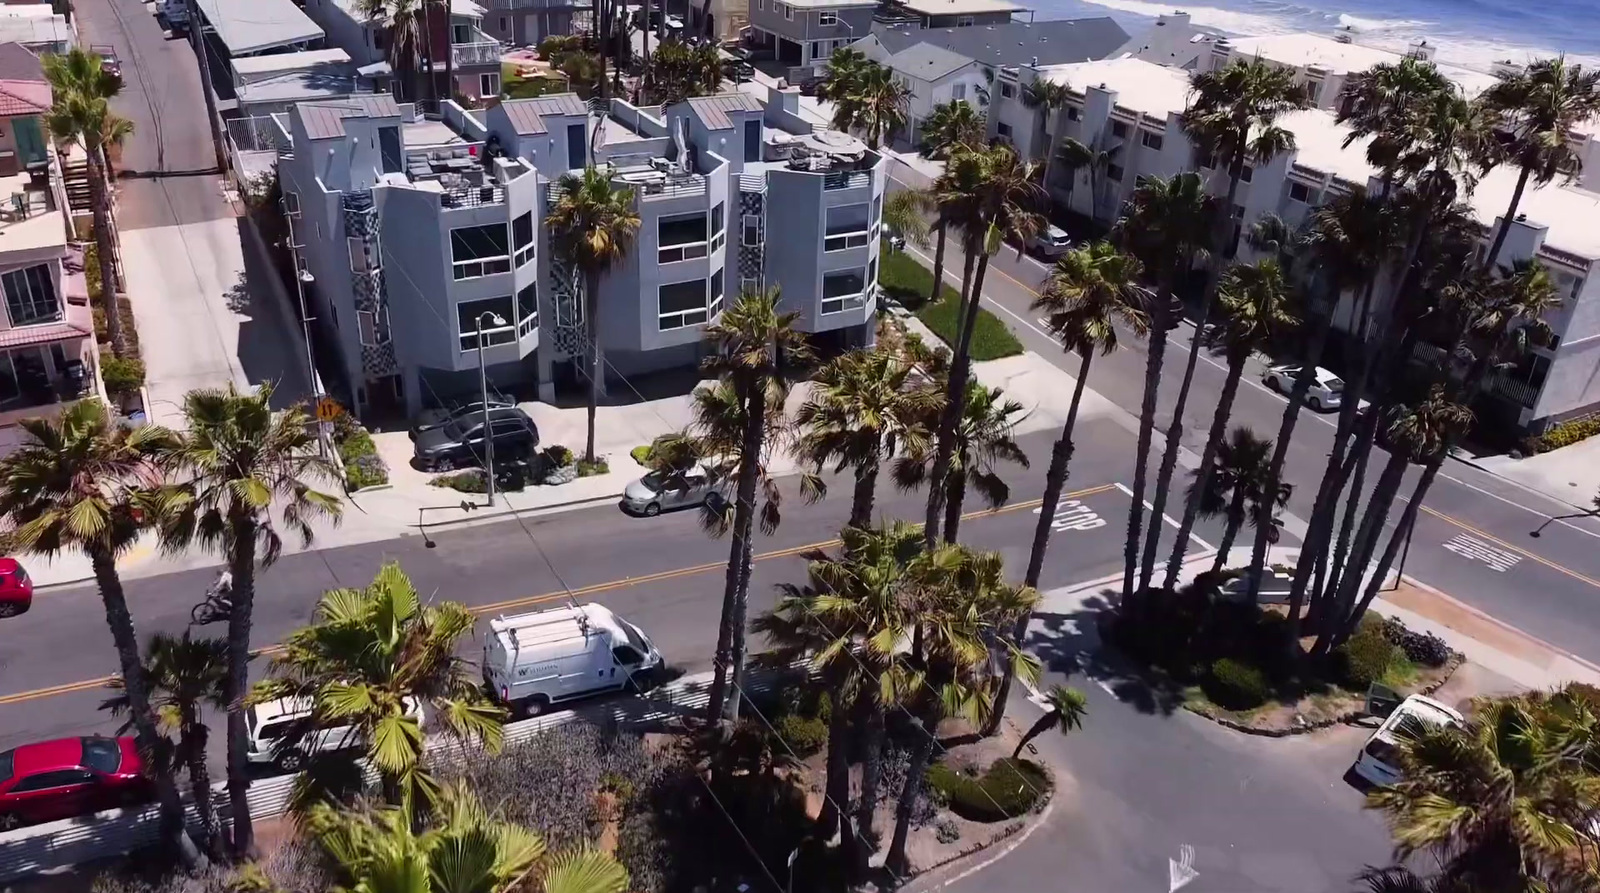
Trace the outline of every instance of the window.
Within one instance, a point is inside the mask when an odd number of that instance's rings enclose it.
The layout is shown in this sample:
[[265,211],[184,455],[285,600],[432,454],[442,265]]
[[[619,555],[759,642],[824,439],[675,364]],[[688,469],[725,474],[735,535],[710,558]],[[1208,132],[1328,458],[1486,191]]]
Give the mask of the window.
[[711,234],[710,251],[715,252],[723,247],[725,240],[725,215],[724,204],[719,202],[711,211],[711,220],[710,224]]
[[509,20],[507,16],[503,15],[498,16],[499,30],[503,33],[509,30]]
[[1248,183],[1252,182],[1253,176],[1253,167],[1249,165],[1246,165],[1241,168],[1240,177],[1240,182],[1244,183]]
[[1312,106],[1318,105],[1320,101],[1320,96],[1323,84],[1322,80],[1310,80],[1305,84],[1307,99]]
[[782,10],[785,20],[790,21],[794,21],[794,11],[793,7],[786,4],[779,4],[782,6]]
[[574,168],[583,167],[587,156],[586,125],[581,123],[567,125],[567,140],[568,168]]
[[741,294],[752,294],[760,292],[760,283],[758,278],[748,278],[742,278],[740,284]]
[[1069,105],[1065,108],[1067,120],[1076,122],[1081,120],[1082,115],[1080,106]]
[[966,84],[961,83],[953,85],[951,92],[952,101],[964,101],[966,97]]
[[116,772],[122,765],[123,755],[119,744],[113,739],[101,737],[87,737],[82,739],[82,765],[94,771],[108,774]]
[[452,24],[452,43],[465,43],[469,42],[470,34],[469,26],[465,24]]
[[285,191],[283,194],[283,201],[286,214],[290,217],[296,217],[300,216],[300,204],[298,196],[296,192]]
[[1001,84],[1001,96],[1004,98],[1016,98],[1016,90],[1015,86],[1009,83],[1003,82]]
[[378,133],[380,153],[384,173],[395,173],[403,170],[403,154],[398,126],[386,126],[378,128]]
[[1233,217],[1236,219],[1243,219],[1246,213],[1245,206],[1237,204],[1233,206]]
[[825,49],[829,42],[820,40],[811,42],[811,55],[813,59],[819,59],[825,57]]
[[1203,169],[1212,169],[1216,167],[1216,156],[1212,153],[1196,150],[1196,167]]
[[630,646],[622,645],[613,648],[613,655],[615,663],[620,666],[629,667],[639,665],[645,657]]
[[742,220],[742,245],[751,247],[759,246],[761,242],[761,218],[757,215],[743,215]]
[[883,203],[883,195],[881,194],[874,197],[870,221],[874,229],[878,226],[881,218]]
[[824,11],[819,13],[818,21],[818,25],[828,27],[835,26],[839,23],[837,13]]
[[710,282],[710,296],[708,304],[709,316],[714,317],[721,312],[724,301],[724,269],[718,269],[712,275]]
[[380,305],[378,311],[357,311],[358,325],[361,343],[366,346],[379,346],[389,343],[391,338],[387,305]]
[[666,264],[707,256],[707,216],[703,212],[660,218],[658,222],[658,264]]
[[974,25],[974,17],[970,15],[962,15],[957,17],[957,21],[956,23],[958,27],[966,27]]
[[1164,139],[1162,135],[1145,131],[1141,131],[1141,142],[1143,146],[1158,151],[1162,149],[1164,143]]
[[42,772],[26,777],[15,785],[10,791],[14,794],[63,788],[93,783],[93,775],[86,770],[75,768]]
[[1128,125],[1124,122],[1113,120],[1111,130],[1113,137],[1121,139],[1125,139],[1128,134]]
[[1107,176],[1110,182],[1119,183],[1122,181],[1125,175],[1125,170],[1122,166],[1114,164],[1107,165]]
[[1002,122],[997,123],[997,135],[1003,139],[1010,140],[1013,135],[1013,129],[1008,123]]
[[537,282],[529,284],[518,291],[516,295],[517,333],[519,338],[527,336],[537,328],[538,322],[538,309]]
[[848,309],[861,307],[864,303],[866,287],[865,271],[861,269],[828,272],[823,279],[820,312],[824,315],[841,312]]
[[1293,201],[1304,204],[1309,202],[1310,194],[1310,189],[1306,184],[1295,182],[1291,182],[1289,189],[1289,198]]
[[500,94],[499,72],[480,73],[480,98],[486,98],[495,97]]
[[761,160],[762,127],[760,119],[752,119],[744,122],[744,132],[743,161],[748,162],[755,162]]
[[481,314],[492,313],[503,322],[497,323],[485,316],[482,321],[483,347],[489,347],[511,343],[516,340],[516,318],[513,312],[513,297],[509,296],[461,302],[457,305],[460,350],[464,352],[477,349],[478,320]]
[[869,244],[871,223],[869,216],[869,206],[865,203],[835,206],[827,208],[824,247],[825,253],[863,247]]
[[533,259],[535,251],[534,244],[534,228],[531,210],[515,218],[512,224],[513,247],[515,252],[514,265],[519,268]]
[[368,271],[368,266],[365,248],[362,238],[350,237],[347,242],[351,271],[359,273],[364,273]]
[[452,229],[450,236],[454,275],[454,279],[459,280],[506,272],[510,270],[509,246],[507,240],[508,230],[504,224],[489,224]]
[[705,323],[708,317],[707,306],[707,281],[702,279],[663,285],[658,288],[659,331],[667,331]]
[[24,326],[61,320],[61,312],[49,266],[41,264],[0,274],[0,282],[5,294],[7,312],[11,326]]

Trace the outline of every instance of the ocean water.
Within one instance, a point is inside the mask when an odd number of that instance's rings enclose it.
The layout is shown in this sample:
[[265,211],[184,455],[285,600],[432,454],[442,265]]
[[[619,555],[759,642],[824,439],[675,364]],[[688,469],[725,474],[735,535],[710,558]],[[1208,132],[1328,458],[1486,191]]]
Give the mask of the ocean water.
[[1239,35],[1257,35],[1303,31],[1328,34],[1343,26],[1356,31],[1355,42],[1401,51],[1415,39],[1424,38],[1438,47],[1437,60],[1486,71],[1495,60],[1523,61],[1564,52],[1572,61],[1600,67],[1600,0],[1299,0],[1199,0],[1203,5],[1176,5],[1136,0],[1025,0],[1040,20],[1109,14],[1133,34],[1157,15],[1177,8],[1190,12],[1193,22]]

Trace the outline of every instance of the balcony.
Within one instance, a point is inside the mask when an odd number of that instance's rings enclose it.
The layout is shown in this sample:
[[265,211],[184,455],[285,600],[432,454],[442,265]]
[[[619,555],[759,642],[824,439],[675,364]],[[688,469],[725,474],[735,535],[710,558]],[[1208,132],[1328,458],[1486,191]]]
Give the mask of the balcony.
[[481,65],[498,65],[504,50],[503,44],[495,40],[482,40],[466,43],[452,44],[453,65],[459,67]]

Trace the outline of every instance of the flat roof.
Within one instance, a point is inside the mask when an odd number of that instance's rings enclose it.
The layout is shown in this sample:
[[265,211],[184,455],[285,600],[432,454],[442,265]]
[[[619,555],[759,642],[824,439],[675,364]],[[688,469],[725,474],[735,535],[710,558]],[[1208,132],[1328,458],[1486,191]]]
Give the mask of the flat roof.
[[876,8],[878,4],[877,0],[787,0],[788,5],[798,8],[832,8],[853,7]]
[[1043,67],[1040,75],[1053,82],[1066,84],[1079,93],[1090,87],[1101,87],[1117,93],[1116,103],[1131,110],[1163,119],[1170,113],[1186,111],[1191,90],[1188,72],[1133,58],[1121,58]]
[[[1317,67],[1339,75],[1368,70],[1380,64],[1393,64],[1405,59],[1403,55],[1388,50],[1356,43],[1346,43],[1321,35],[1303,32],[1227,39],[1236,58],[1247,58],[1257,56],[1284,65]],[[1468,95],[1475,95],[1495,83],[1496,79],[1493,75],[1449,65],[1435,63],[1439,71],[1457,82]]]
[[240,103],[274,103],[329,100],[347,97],[356,92],[358,88],[355,77],[348,74],[310,71],[293,71],[243,84],[237,91],[237,98]]
[[290,0],[251,0],[247,3],[239,0],[196,0],[207,21],[233,57],[314,40],[324,37],[324,31]]
[[315,67],[320,65],[349,63],[351,60],[347,52],[338,48],[245,57],[233,60],[231,64],[235,72],[240,75],[264,74],[286,72]]
[[[75,38],[71,28],[61,16],[47,17],[0,15],[0,41],[18,42],[25,45],[46,43],[55,44],[66,43],[70,44]],[[0,5],[0,10],[6,8]]]
[[1023,11],[1028,8],[1009,0],[893,0],[896,4],[923,15],[949,15]]

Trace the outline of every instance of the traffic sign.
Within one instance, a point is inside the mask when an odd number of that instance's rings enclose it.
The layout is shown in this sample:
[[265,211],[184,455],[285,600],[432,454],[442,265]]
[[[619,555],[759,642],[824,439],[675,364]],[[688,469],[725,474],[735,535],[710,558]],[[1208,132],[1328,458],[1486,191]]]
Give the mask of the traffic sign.
[[319,422],[331,422],[338,418],[343,412],[342,408],[337,401],[330,397],[325,397],[317,402],[316,413]]

